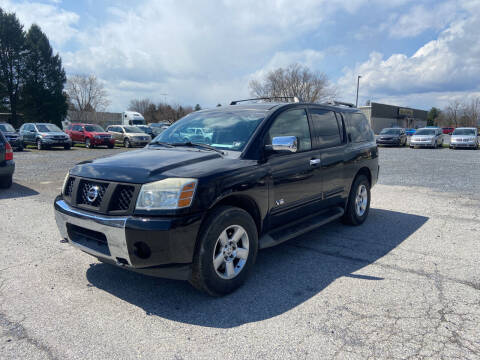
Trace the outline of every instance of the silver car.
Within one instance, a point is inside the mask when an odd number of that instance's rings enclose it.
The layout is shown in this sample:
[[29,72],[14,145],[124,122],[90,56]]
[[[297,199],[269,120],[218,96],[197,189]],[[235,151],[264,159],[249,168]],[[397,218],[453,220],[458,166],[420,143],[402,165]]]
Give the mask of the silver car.
[[479,147],[478,129],[471,127],[472,128],[466,127],[459,127],[461,128],[456,128],[452,134],[450,144],[450,149],[461,148],[469,148],[478,149]]
[[410,148],[419,147],[427,147],[436,148],[442,146],[444,141],[443,137],[443,133],[441,128],[435,128],[422,128],[417,130],[415,134],[411,137],[410,142]]
[[111,134],[117,144],[123,144],[127,148],[138,146],[145,146],[151,141],[151,137],[138,128],[134,126],[120,125],[112,125],[107,128],[107,132]]

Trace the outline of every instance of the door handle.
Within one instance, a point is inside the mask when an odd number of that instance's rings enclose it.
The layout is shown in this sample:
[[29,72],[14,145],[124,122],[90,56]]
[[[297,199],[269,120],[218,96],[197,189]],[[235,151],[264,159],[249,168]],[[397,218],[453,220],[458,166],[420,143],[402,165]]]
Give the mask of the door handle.
[[311,159],[310,161],[310,165],[313,166],[318,165],[322,162],[321,161],[320,159]]

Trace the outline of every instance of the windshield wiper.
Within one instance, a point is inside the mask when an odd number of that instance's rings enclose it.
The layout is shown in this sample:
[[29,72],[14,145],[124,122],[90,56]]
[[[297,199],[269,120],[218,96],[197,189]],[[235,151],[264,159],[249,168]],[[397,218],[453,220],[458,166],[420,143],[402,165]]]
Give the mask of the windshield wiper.
[[157,141],[153,141],[148,144],[150,145],[159,145],[170,148],[174,147],[174,145],[168,143]]
[[218,149],[212,146],[206,144],[198,143],[193,143],[189,141],[188,142],[180,143],[174,143],[170,145],[175,146],[179,146],[196,147],[211,150],[215,151],[223,155],[225,154],[224,151]]

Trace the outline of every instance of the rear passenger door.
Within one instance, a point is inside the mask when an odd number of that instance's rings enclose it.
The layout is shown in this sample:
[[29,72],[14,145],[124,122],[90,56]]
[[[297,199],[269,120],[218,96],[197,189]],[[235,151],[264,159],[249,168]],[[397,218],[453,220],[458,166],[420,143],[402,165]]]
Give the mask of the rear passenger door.
[[345,130],[342,116],[338,113],[327,109],[312,107],[309,109],[312,126],[312,138],[314,146],[319,151],[321,163],[320,167],[323,197],[323,206],[328,206],[342,202],[346,195],[345,164],[344,163],[347,144]]

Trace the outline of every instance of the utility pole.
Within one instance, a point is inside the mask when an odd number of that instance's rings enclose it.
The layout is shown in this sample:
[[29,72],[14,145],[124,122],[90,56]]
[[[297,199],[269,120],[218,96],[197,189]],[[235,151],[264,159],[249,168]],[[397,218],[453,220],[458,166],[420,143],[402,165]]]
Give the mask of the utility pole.
[[357,80],[357,84],[356,99],[356,107],[358,107],[358,102],[359,88],[359,84],[360,78],[363,76],[359,75],[358,74]]

